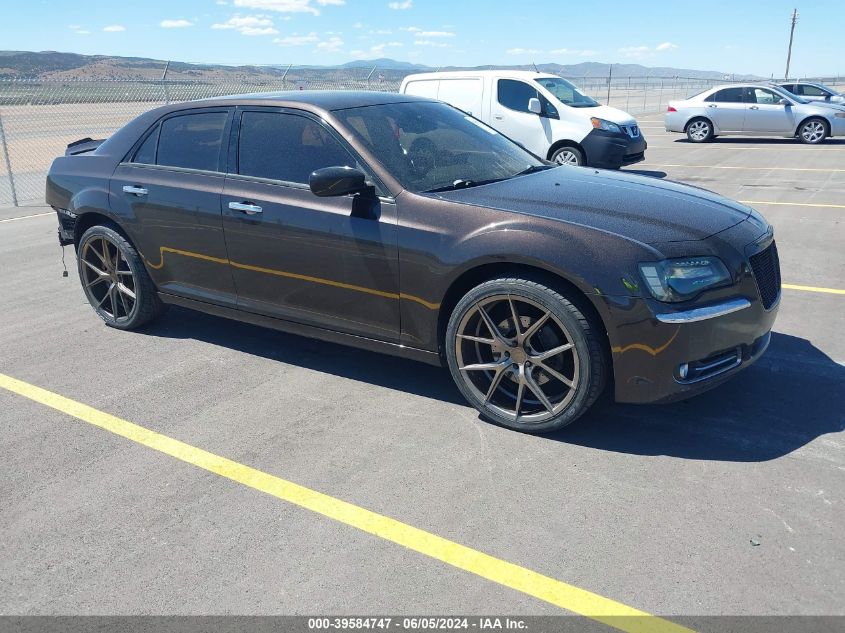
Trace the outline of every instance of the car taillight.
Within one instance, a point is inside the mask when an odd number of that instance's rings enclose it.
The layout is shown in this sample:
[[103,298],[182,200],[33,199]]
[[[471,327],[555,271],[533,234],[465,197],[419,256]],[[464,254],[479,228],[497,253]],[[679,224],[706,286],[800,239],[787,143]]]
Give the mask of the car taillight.
[[670,105],[671,106],[668,106],[667,112],[677,112],[676,108]]

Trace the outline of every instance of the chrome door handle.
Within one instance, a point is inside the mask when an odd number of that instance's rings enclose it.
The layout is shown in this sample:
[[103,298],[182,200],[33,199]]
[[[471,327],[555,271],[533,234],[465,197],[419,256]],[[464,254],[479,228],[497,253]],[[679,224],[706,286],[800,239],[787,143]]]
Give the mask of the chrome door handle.
[[497,120],[503,120],[504,117],[499,115],[495,115],[494,118]]
[[126,185],[122,187],[123,192],[133,195],[139,196],[143,196],[148,194],[148,189],[138,186],[134,186]]
[[710,104],[706,107],[713,108],[719,107],[715,104]]
[[759,107],[757,106],[750,106],[749,109],[754,110],[759,110]]
[[262,207],[249,203],[245,202],[241,203],[237,202],[229,202],[228,207],[232,210],[241,211],[249,215],[254,215],[262,212]]

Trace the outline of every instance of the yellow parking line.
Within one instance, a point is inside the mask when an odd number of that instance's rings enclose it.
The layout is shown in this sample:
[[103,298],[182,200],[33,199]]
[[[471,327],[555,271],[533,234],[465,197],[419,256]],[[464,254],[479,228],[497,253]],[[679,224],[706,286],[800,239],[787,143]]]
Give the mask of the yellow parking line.
[[755,200],[751,201],[747,200],[739,200],[740,203],[750,205],[766,205],[789,206],[814,207],[819,208],[845,208],[845,204],[808,203],[807,203],[772,201],[767,201]]
[[0,220],[0,223],[10,222],[32,218],[39,217],[47,215],[55,215],[55,212],[46,212],[35,214],[4,219]]
[[689,633],[690,629],[580,588],[497,558],[396,520],[217,455],[30,384],[0,373],[0,387],[14,393],[142,445],[253,489],[335,520],[491,581],[618,629],[632,633]]
[[684,168],[707,169],[742,170],[773,171],[822,172],[828,173],[835,172],[845,172],[845,169],[833,168],[800,168],[778,167],[758,167],[736,166],[709,165],[687,164],[665,164],[641,163],[637,167],[665,167]]
[[782,284],[782,288],[794,290],[841,295],[845,295],[845,290],[821,287],[816,287],[799,285],[789,284]]

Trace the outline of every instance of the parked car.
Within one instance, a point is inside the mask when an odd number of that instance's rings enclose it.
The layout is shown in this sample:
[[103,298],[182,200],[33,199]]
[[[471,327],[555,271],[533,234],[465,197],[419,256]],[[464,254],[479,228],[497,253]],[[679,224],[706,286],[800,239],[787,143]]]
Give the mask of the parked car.
[[439,99],[471,114],[523,146],[536,155],[559,164],[600,167],[614,169],[642,161],[647,146],[636,120],[624,111],[599,104],[565,79],[552,75],[523,71],[468,71],[425,73],[406,76],[401,85],[400,93]]
[[88,301],[105,324],[123,330],[142,328],[173,304],[238,320],[448,367],[461,393],[488,419],[520,431],[541,432],[562,428],[583,414],[610,383],[619,402],[659,402],[702,393],[755,361],[767,348],[780,297],[779,263],[771,226],[753,209],[705,190],[626,173],[554,167],[475,118],[444,103],[413,96],[371,92],[303,91],[229,97],[163,106],[139,116],[104,142],[86,141],[53,161],[46,182],[46,200],[58,213],[60,243],[75,245],[80,280]]
[[845,95],[834,90],[822,84],[810,82],[791,82],[777,84],[782,88],[806,101],[817,102],[826,102],[840,104],[845,104]]
[[715,87],[682,101],[670,101],[665,116],[665,129],[670,132],[686,133],[689,140],[695,143],[707,142],[719,135],[740,135],[796,137],[803,143],[816,144],[823,142],[827,137],[845,135],[845,109],[838,106],[810,103],[776,86],[764,86],[752,84],[736,84]]

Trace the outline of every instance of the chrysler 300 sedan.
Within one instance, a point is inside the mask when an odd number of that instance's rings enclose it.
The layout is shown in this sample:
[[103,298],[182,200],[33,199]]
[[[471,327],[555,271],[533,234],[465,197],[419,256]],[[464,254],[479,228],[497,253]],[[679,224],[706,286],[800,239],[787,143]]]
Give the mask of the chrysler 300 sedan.
[[548,164],[473,117],[444,103],[411,96],[370,92],[299,92],[236,96],[164,106],[141,115],[104,142],[80,140],[53,162],[47,181],[47,201],[58,213],[60,242],[75,245],[81,282],[88,301],[107,325],[127,331],[145,326],[172,304],[303,335],[447,366],[461,392],[487,419],[517,430],[539,432],[559,429],[582,415],[607,387],[620,402],[650,403],[686,397],[714,386],[755,361],[767,348],[780,297],[780,273],[772,227],[753,209],[704,190],[623,173]]

